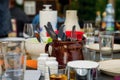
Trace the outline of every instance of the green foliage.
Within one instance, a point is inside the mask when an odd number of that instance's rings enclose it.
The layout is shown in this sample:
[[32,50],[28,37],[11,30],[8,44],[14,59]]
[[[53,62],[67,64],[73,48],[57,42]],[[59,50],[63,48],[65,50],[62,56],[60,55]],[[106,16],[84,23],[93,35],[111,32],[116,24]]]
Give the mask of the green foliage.
[[72,3],[71,3],[69,8],[72,9],[78,10],[78,16],[80,20],[95,20],[96,15],[96,11],[104,12],[102,11],[104,11],[106,6],[107,0],[72,0]]
[[[70,6],[70,9],[73,9],[78,10],[78,16],[80,20],[95,20],[96,15],[96,11],[100,11],[101,13],[101,14],[105,11],[106,5],[108,2],[108,0],[72,0],[72,2]],[[115,18],[116,20],[120,20],[120,0],[115,0]]]
[[106,5],[108,1],[109,0],[96,0],[96,11],[100,11],[102,13],[105,11]]
[[74,10],[78,10],[79,8],[79,6],[78,1],[80,0],[72,0],[72,2],[69,7],[69,9]]
[[115,16],[116,20],[120,20],[120,0],[116,0],[115,4],[116,2],[115,12]]
[[78,1],[79,5],[78,14],[80,21],[81,19],[84,20],[94,20],[95,18],[95,0],[80,0]]

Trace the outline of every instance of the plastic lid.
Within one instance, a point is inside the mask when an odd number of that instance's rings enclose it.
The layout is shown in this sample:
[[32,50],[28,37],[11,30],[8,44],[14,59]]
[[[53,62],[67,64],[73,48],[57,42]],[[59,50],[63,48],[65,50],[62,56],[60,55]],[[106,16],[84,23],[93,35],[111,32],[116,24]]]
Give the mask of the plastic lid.
[[49,61],[56,61],[56,58],[54,57],[50,57],[46,59]]
[[25,41],[25,39],[23,38],[19,38],[21,37],[17,38],[19,37],[10,37],[6,38],[2,38],[1,37],[0,42],[13,41]]
[[41,52],[40,57],[48,57],[48,54],[46,53],[42,53]]
[[97,68],[99,65],[97,62],[84,60],[79,60],[75,61],[71,61],[67,63],[67,66],[70,67],[80,69],[80,68],[87,69]]
[[42,5],[46,8],[45,9],[42,9],[47,11],[51,10],[53,10],[49,8],[53,5]]

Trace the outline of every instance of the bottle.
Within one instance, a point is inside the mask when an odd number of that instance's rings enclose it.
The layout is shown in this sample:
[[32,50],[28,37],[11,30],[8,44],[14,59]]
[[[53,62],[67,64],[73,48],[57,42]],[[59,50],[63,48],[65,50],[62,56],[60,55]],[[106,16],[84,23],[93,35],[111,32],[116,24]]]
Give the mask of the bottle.
[[100,11],[97,11],[96,13],[95,26],[95,30],[94,35],[97,36],[98,36],[98,35],[100,28],[101,24],[101,20]]
[[48,58],[47,59],[47,60],[45,64],[46,69],[45,74],[45,80],[49,80],[51,74],[58,74],[58,62],[56,61],[56,57],[50,57]]
[[41,71],[41,76],[45,76],[45,64],[48,57],[48,54],[46,53],[41,53],[39,58],[37,59],[38,61],[37,65],[37,69]]
[[111,3],[109,3],[108,5],[107,3],[106,12],[106,30],[109,31],[114,31],[114,20],[115,22],[114,17],[114,9]]
[[104,11],[102,15],[102,21],[100,31],[105,31],[106,25],[106,12]]

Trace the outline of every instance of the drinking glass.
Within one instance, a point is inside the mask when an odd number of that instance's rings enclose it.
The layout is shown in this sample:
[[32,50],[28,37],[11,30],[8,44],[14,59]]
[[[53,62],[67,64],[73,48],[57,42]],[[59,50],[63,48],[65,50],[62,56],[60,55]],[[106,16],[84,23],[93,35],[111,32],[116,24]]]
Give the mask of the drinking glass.
[[84,29],[86,40],[86,45],[93,44],[95,40],[94,38],[94,34],[93,29],[94,31],[92,23],[85,23],[84,25]]
[[[52,70],[51,72],[52,67],[48,66],[50,67],[46,66],[45,75],[45,80],[69,80],[67,78],[66,69],[64,68],[59,68],[57,71],[56,73],[56,70]],[[59,66],[64,67],[63,65],[59,65]]]
[[4,56],[5,71],[3,76],[7,79],[8,78],[11,80],[24,80],[24,72],[26,67],[25,63],[26,65],[26,59],[25,52],[24,48],[25,50],[24,44],[24,42],[25,44],[24,39],[18,38],[12,38],[14,39],[10,38],[5,39],[2,43],[2,52]]
[[2,47],[2,43],[0,43],[0,80],[1,80],[2,76],[4,72],[4,68],[3,65],[4,67],[3,63],[4,59],[3,61],[3,56],[1,48]]
[[90,60],[96,61],[96,51],[94,50],[89,50],[90,58]]
[[33,25],[30,23],[26,23],[25,25],[24,23],[23,35],[24,38],[30,38],[34,36],[34,32]]
[[[87,48],[85,48],[92,44],[94,44],[95,40],[94,34],[93,30],[94,30],[92,23],[85,23],[84,26],[85,38],[86,36],[84,43],[83,49],[84,55],[87,60],[95,60],[95,55],[97,54],[93,51],[91,51]],[[86,56],[90,55],[89,56],[89,57]],[[93,53],[94,53],[94,54],[93,55]],[[93,58],[93,56],[94,56],[94,57]]]
[[50,80],[69,80],[67,78],[67,74],[65,74],[65,69],[59,69],[57,74],[51,74],[50,76]]
[[100,60],[105,60],[112,59],[113,55],[113,51],[114,39],[114,33],[110,31],[102,31],[104,32],[100,32],[99,36],[99,40],[100,54]]
[[[84,25],[83,29],[87,37],[88,36],[89,36],[93,35],[93,31],[94,29],[92,23],[84,23]],[[86,33],[90,33],[88,34]],[[91,35],[90,34],[91,33]]]

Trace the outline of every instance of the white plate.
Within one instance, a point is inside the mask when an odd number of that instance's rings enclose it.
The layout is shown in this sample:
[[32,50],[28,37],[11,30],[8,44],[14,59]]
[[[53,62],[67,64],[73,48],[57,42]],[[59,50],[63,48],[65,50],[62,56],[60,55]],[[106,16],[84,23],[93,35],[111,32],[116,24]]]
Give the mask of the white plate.
[[[88,49],[99,51],[99,45],[100,44],[96,43],[94,44],[93,44],[86,46]],[[118,44],[114,44],[113,52],[114,51],[115,52],[120,51],[120,45]]]
[[1,37],[0,42],[7,41],[25,41],[25,39],[24,38],[16,37],[9,37],[7,38],[2,38]]
[[111,60],[108,60],[99,62],[100,66],[99,64],[99,68],[103,73],[113,76],[118,76],[119,75],[120,77],[120,59],[115,59]]
[[76,68],[81,68],[88,69],[97,68],[99,64],[99,63],[93,61],[83,60],[77,60],[75,61],[71,61],[67,63],[68,68],[69,67]]

